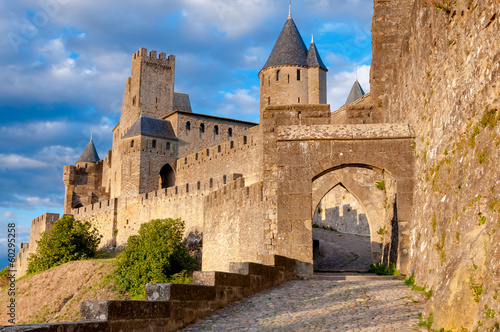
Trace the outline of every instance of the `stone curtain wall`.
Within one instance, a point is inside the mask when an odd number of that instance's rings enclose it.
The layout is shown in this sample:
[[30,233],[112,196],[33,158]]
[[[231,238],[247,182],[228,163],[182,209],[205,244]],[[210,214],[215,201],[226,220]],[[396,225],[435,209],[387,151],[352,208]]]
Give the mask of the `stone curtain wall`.
[[321,226],[326,226],[339,232],[366,236],[370,236],[370,230],[367,218],[364,209],[353,195],[340,185],[334,188],[329,192],[325,196],[320,202],[315,211],[313,217],[313,224]]
[[[425,316],[434,315],[434,328],[464,328],[472,330],[482,324],[479,329],[489,330],[499,323],[500,299],[497,295],[500,291],[500,173],[498,169],[500,134],[499,114],[500,110],[500,49],[499,45],[500,27],[500,3],[496,0],[451,0],[448,10],[440,10],[429,5],[423,0],[417,0],[412,7],[407,34],[400,48],[401,54],[393,54],[392,62],[397,64],[391,83],[392,89],[388,94],[387,113],[390,121],[410,123],[415,130],[416,189],[410,238],[411,242],[410,256],[412,272],[416,274],[416,283],[432,289],[434,294],[427,306]],[[386,27],[374,17],[374,31]],[[385,1],[385,7],[399,6],[400,1]],[[374,63],[384,60],[374,52]],[[381,41],[374,35],[374,45]],[[492,311],[498,314],[493,319]]]
[[172,218],[181,218],[185,223],[186,235],[190,233],[203,232],[203,221],[204,199],[209,193],[219,189],[238,178],[239,174],[228,174],[207,180],[190,183],[142,194],[132,198],[111,199],[73,210],[72,213],[76,219],[89,221],[103,236],[100,247],[113,246],[121,246],[125,244],[129,236],[137,234],[141,224],[145,223],[153,219]]
[[267,245],[271,244],[272,234],[277,230],[264,227],[263,218],[263,208],[262,181],[246,187],[244,178],[238,178],[237,180],[217,191],[212,193],[205,198],[205,208],[203,216],[204,243],[203,250],[203,271],[215,270],[229,272],[229,262],[238,261],[259,262],[262,256],[267,254]]
[[210,179],[224,176],[231,173],[242,174],[246,179],[248,185],[262,180],[262,162],[261,158],[262,144],[262,135],[259,127],[255,127],[248,130],[248,135],[244,136],[238,137],[231,141],[225,142],[207,149],[201,150],[177,161],[176,171],[176,183],[195,182],[201,180],[205,181]]
[[17,271],[16,278],[20,278],[26,274],[28,267],[28,258],[30,254],[36,253],[37,247],[37,243],[41,238],[41,234],[46,231],[52,229],[55,223],[59,218],[59,214],[49,213],[45,213],[31,221],[30,235],[30,239],[29,243],[21,243],[20,252],[16,256],[13,269]]

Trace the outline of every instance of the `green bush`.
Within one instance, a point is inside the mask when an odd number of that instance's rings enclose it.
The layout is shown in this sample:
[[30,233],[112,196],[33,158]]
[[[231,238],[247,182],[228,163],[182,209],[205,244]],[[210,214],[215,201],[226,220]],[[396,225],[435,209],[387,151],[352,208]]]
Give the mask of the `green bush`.
[[0,271],[0,288],[6,287],[9,283],[9,279],[8,278],[10,274],[10,270],[8,266],[6,267]]
[[92,227],[89,222],[76,221],[72,216],[64,216],[55,222],[54,227],[50,230],[42,233],[41,238],[37,243],[38,247],[36,253],[28,258],[28,273],[33,273],[43,271],[55,266],[71,261],[86,259],[93,257],[101,240],[101,237],[96,229]]
[[372,264],[369,269],[368,272],[372,273],[376,273],[378,275],[390,275],[399,276],[400,274],[399,269],[398,271],[393,263],[388,266],[380,262],[376,264]]
[[189,254],[188,248],[182,240],[184,229],[184,223],[179,219],[157,219],[141,225],[138,235],[129,237],[125,249],[118,259],[118,266],[114,273],[115,281],[123,290],[131,293],[134,298],[139,299],[143,299],[145,295],[145,287],[146,283],[166,283],[170,282],[181,283],[192,283],[187,273],[199,268],[199,264]]

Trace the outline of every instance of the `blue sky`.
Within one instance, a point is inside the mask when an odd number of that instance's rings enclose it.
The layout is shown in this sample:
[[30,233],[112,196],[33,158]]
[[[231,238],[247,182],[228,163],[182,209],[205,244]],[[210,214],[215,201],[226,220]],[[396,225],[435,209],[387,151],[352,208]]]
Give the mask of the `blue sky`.
[[[30,220],[46,212],[62,213],[63,196],[62,169],[65,164],[74,164],[85,147],[92,132],[99,155],[103,158],[111,147],[111,130],[118,122],[126,79],[130,75],[131,55],[141,47],[176,55],[175,91],[189,93],[194,112],[209,114],[257,122],[259,117],[259,84],[257,75],[267,59],[288,15],[288,1],[284,0],[146,0],[140,1],[120,0],[92,1],[82,0],[5,0],[0,3],[0,101],[1,122],[0,130],[0,264],[5,265],[5,236],[8,222],[17,223],[18,243],[28,241]],[[335,110],[343,104],[354,81],[356,67],[359,80],[365,91],[369,91],[369,74],[371,59],[371,42],[370,29],[374,0],[293,0],[292,15],[307,46],[313,34],[319,52],[328,68],[328,101]]]

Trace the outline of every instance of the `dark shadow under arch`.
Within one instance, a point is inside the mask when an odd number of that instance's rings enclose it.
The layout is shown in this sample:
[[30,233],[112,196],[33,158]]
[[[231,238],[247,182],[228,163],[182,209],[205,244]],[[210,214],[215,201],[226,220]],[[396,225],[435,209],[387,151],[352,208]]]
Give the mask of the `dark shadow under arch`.
[[165,164],[160,171],[159,175],[160,179],[160,189],[170,188],[175,186],[175,173],[173,169],[169,164]]

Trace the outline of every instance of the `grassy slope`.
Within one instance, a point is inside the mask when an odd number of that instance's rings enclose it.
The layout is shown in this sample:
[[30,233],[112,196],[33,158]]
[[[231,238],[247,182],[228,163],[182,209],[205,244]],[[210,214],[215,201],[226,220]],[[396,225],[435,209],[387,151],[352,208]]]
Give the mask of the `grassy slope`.
[[[96,259],[83,261],[70,262],[40,273],[23,277],[16,282],[16,324],[71,321],[80,320],[80,303],[85,300],[97,300],[130,299],[129,294],[121,294],[107,277],[116,266],[116,259]],[[6,305],[10,299],[7,295],[7,291],[4,287],[0,292],[0,325],[7,324]]]

